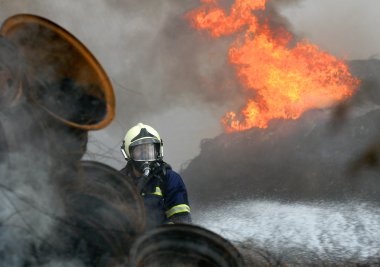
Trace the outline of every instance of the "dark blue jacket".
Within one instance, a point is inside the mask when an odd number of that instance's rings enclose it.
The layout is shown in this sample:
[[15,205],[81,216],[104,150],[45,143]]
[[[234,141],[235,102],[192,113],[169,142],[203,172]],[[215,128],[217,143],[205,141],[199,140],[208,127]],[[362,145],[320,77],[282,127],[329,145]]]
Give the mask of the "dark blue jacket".
[[[180,175],[171,169],[169,165],[163,162],[162,162],[153,170],[146,183],[141,190],[140,193],[144,200],[147,222],[147,227],[149,228],[167,223],[191,223],[190,208],[188,200],[187,191],[184,183]],[[120,171],[135,182],[136,186],[141,178],[139,178],[134,176],[131,164],[127,164],[125,168]]]

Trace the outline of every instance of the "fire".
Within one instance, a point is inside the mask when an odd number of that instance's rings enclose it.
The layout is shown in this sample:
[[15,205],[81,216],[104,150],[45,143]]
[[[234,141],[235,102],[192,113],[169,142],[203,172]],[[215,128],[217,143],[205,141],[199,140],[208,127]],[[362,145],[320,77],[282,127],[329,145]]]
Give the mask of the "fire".
[[[202,5],[198,8],[189,12],[187,16],[194,28],[208,31],[212,37],[217,38],[237,33],[241,33],[230,47],[228,54],[230,63],[235,65],[237,76],[244,87],[248,96],[246,105],[238,114],[232,111],[227,113],[221,121],[228,132],[245,130],[253,127],[266,128],[270,120],[277,119],[297,119],[308,109],[328,107],[351,96],[359,85],[359,80],[353,77],[344,61],[336,58],[306,40],[295,43],[291,34],[284,29],[271,29],[265,16],[265,12],[267,0],[236,0],[230,9],[229,14],[222,8],[218,6],[217,0],[201,0]],[[252,89],[255,93],[252,98]]]

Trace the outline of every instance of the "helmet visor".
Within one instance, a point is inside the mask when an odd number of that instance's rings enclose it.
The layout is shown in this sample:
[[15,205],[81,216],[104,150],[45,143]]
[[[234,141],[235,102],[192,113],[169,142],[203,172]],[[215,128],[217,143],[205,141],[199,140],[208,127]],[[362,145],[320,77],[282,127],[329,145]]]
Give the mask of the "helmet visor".
[[157,146],[153,143],[149,143],[145,144],[142,144],[131,147],[131,158],[136,161],[152,161],[156,160],[158,155]]

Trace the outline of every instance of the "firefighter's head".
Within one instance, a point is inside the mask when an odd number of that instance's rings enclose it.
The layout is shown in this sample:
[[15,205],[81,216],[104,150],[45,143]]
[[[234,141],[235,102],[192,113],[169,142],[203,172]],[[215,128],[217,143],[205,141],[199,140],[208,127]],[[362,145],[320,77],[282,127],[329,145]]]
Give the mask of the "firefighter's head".
[[157,131],[153,128],[151,126],[139,123],[137,125],[128,130],[123,141],[122,145],[121,150],[126,160],[131,162],[136,170],[143,174],[148,175],[153,165],[157,161],[162,160],[163,156],[163,143]]

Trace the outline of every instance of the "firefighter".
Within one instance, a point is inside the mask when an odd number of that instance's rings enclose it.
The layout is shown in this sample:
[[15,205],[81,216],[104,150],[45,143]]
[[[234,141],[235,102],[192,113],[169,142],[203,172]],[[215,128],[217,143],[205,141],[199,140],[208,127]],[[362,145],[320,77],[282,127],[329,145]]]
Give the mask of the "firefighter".
[[127,162],[126,166],[121,171],[122,174],[132,179],[144,200],[147,220],[147,227],[150,228],[163,224],[180,223],[191,223],[190,207],[188,200],[186,187],[180,175],[171,169],[169,164],[163,161],[163,143],[157,131],[150,126],[138,122],[137,125],[128,130],[122,143],[121,150]]

